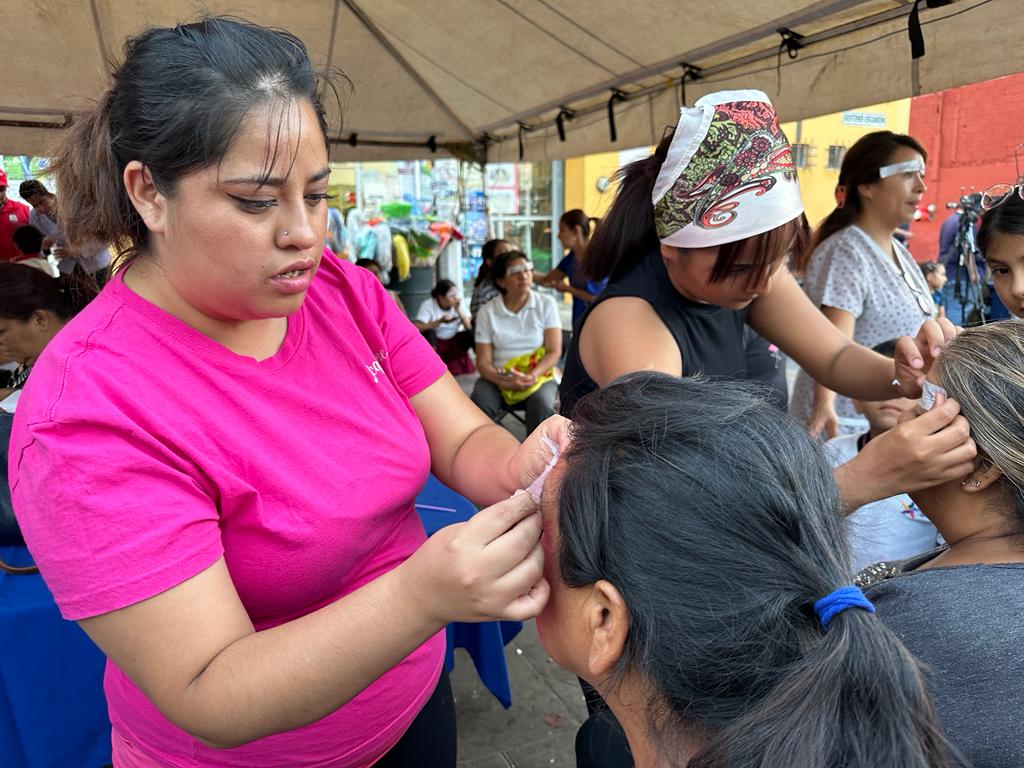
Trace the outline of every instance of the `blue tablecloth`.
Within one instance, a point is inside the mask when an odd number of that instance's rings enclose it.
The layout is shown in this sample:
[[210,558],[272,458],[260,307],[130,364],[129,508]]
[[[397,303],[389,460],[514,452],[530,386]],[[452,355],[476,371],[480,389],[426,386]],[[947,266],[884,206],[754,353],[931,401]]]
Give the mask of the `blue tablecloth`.
[[[483,683],[507,710],[511,704],[511,688],[503,647],[514,638],[522,628],[522,622],[490,622],[477,624],[460,622],[447,625],[446,666],[450,672],[454,667],[454,649],[459,646],[467,650]],[[472,503],[440,483],[434,476],[430,475],[426,484],[416,499],[416,506],[428,536],[447,525],[468,520],[476,511]]]
[[[0,571],[0,740],[0,764],[6,768],[99,768],[111,762],[110,727],[102,685],[105,657],[77,625],[62,619],[51,594],[39,575],[14,575]],[[1,547],[0,558],[12,566],[32,564],[25,547]]]

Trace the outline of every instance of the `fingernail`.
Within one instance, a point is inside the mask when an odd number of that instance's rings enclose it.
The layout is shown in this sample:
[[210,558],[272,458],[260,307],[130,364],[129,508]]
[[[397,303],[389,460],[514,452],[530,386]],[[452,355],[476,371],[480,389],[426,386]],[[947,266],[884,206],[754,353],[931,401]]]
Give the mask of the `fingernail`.
[[919,368],[923,367],[923,362],[921,359],[917,358],[913,360],[912,359],[911,365],[915,368]]
[[938,357],[941,353],[943,348],[939,347],[935,347],[932,349],[932,353],[933,357]]

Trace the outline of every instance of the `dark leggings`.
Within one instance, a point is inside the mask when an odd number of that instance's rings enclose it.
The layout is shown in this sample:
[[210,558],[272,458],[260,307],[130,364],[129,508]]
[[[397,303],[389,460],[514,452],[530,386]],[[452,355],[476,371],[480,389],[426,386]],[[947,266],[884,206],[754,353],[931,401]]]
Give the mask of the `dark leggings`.
[[455,713],[452,693],[447,671],[442,669],[442,673],[434,692],[400,740],[382,759],[375,764],[375,768],[452,768],[456,765],[457,746]]

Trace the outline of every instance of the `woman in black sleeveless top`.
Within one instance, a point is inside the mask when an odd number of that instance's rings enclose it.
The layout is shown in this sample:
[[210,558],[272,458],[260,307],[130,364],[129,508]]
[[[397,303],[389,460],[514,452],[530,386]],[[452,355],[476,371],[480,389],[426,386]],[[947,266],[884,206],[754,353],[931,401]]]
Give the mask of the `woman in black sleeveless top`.
[[[901,338],[895,362],[845,338],[809,301],[785,265],[791,257],[800,270],[807,230],[790,147],[767,97],[757,90],[711,93],[683,112],[677,128],[663,139],[652,156],[622,168],[617,198],[590,242],[586,270],[588,279],[610,278],[606,288],[575,325],[560,390],[561,412],[570,418],[578,399],[628,372],[648,369],[681,376],[702,373],[712,377],[747,378],[744,350],[744,325],[772,342],[827,388],[863,400],[889,399],[896,393],[918,398],[924,374],[955,329],[948,321],[925,321],[915,339]],[[965,475],[973,465],[974,448],[953,402],[946,402],[921,417],[913,435],[907,429],[874,446],[875,450],[836,470],[836,478],[848,509],[911,488],[926,487]],[[606,747],[613,742],[628,755],[628,748],[607,711],[591,717]],[[615,750],[589,755],[578,739],[578,764],[596,766],[627,765],[609,757]],[[911,436],[919,462],[906,461]],[[590,706],[600,703],[587,692]]]
[[838,333],[805,296],[785,265],[786,257],[803,255],[806,227],[790,148],[766,95],[757,91],[734,91],[708,95],[684,113],[677,130],[664,138],[653,156],[624,167],[617,199],[591,241],[586,268],[593,278],[610,277],[608,286],[588,310],[575,330],[560,391],[562,412],[569,416],[577,399],[625,372],[649,368],[679,375],[698,373],[746,379],[743,357],[743,325],[748,322],[760,335],[773,342],[823,384],[867,401],[892,397],[894,389],[909,397],[919,396],[919,380],[932,362],[932,351],[955,332],[950,324],[924,323],[915,341],[905,337],[897,353],[896,388],[892,361],[855,344]]

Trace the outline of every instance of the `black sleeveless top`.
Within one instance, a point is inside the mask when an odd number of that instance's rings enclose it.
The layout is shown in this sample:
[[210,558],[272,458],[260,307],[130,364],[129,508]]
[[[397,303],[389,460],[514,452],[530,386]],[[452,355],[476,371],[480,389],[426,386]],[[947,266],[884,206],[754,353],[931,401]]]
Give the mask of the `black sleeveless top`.
[[574,330],[559,391],[561,414],[571,418],[577,400],[599,388],[583,367],[578,344],[580,332],[594,308],[607,299],[619,296],[640,298],[648,302],[671,333],[678,346],[683,364],[684,375],[703,373],[709,376],[736,379],[747,379],[744,332],[748,309],[730,310],[717,306],[693,302],[680,295],[672,285],[659,250],[654,249],[626,274],[609,282],[598,298],[589,306]]

